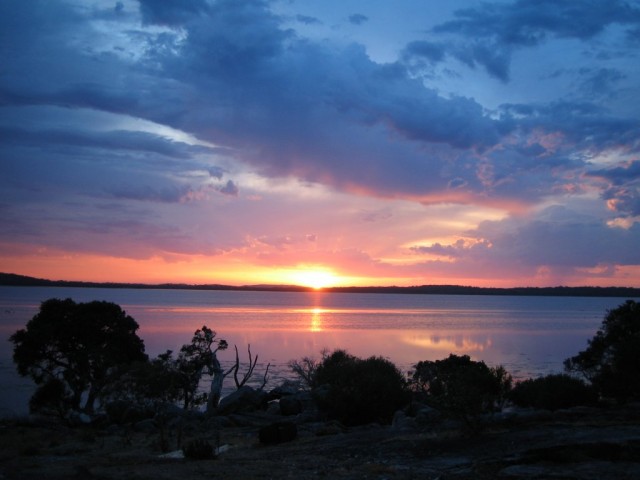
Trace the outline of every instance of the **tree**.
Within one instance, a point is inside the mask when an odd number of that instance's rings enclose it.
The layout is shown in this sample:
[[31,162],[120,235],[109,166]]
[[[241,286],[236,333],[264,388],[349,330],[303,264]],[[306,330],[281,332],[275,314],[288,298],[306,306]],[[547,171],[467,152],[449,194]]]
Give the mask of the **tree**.
[[41,304],[39,312],[27,323],[26,328],[18,330],[9,339],[14,344],[13,359],[21,376],[30,376],[39,387],[31,403],[35,409],[44,409],[47,404],[54,407],[91,413],[102,392],[117,376],[117,372],[136,361],[146,361],[144,343],[137,335],[138,324],[117,305],[109,302],[97,301],[86,303],[76,303],[72,300],[49,299]]
[[[217,357],[217,352],[229,348],[226,340],[216,338],[217,333],[205,325],[194,333],[191,343],[183,345],[175,362],[175,368],[182,376],[182,383],[183,389],[181,398],[184,400],[184,409],[207,402],[207,412],[213,412],[217,407],[221,396],[224,380],[232,372],[237,390],[246,384],[253,374],[259,357],[252,357],[250,345],[248,347],[249,363],[242,379],[238,378],[240,363],[237,346],[235,346],[235,363],[229,370],[224,371]],[[198,385],[203,374],[211,375],[211,385],[209,394],[198,394]],[[262,388],[266,383],[270,364],[268,364],[263,379]]]
[[422,361],[415,365],[410,381],[413,388],[426,402],[451,414],[460,417],[468,422],[472,422],[477,415],[487,412],[491,412],[502,406],[512,385],[512,378],[502,366],[491,368],[481,361],[472,361],[468,355],[459,356],[451,354],[447,359],[432,361]]
[[312,378],[319,407],[331,417],[347,425],[360,425],[373,422],[390,423],[396,411],[407,404],[409,399],[404,376],[393,363],[382,357],[372,357],[363,359],[353,356],[342,350],[337,350],[325,357],[315,370]]
[[580,352],[575,356],[565,360],[564,365],[567,372],[579,373],[589,380],[601,395],[623,400],[640,398],[640,305],[634,301],[628,300],[623,304],[608,312],[599,329],[593,338],[589,340],[587,349]]
[[580,379],[566,374],[550,374],[545,376],[518,382],[509,394],[510,400],[516,405],[522,407],[529,407],[553,410],[568,408],[585,405],[592,405],[596,403],[597,397],[595,389]]
[[[218,405],[221,395],[224,378],[232,371],[224,372],[217,357],[217,352],[229,348],[226,340],[216,338],[217,333],[204,325],[194,333],[191,343],[182,346],[177,360],[178,368],[187,378],[185,385],[187,386],[185,393],[195,399],[199,382],[203,374],[211,375],[211,386],[207,401],[207,411],[213,411]],[[187,408],[191,400],[185,396],[185,405]]]

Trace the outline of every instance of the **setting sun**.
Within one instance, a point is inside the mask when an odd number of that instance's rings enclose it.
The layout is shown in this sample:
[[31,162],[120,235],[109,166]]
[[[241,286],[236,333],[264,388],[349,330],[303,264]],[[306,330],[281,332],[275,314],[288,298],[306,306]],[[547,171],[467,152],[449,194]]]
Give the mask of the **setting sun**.
[[314,270],[300,270],[292,273],[291,277],[295,284],[316,289],[321,289],[326,287],[333,286],[338,283],[338,279],[331,271],[316,269]]

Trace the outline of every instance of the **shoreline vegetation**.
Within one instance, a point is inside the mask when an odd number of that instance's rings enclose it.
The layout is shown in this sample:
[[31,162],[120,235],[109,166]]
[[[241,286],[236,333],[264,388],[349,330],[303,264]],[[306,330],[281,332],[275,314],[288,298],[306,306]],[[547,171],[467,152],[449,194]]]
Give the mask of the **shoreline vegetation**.
[[[404,287],[396,286],[336,287],[327,287],[320,289],[325,292],[336,293],[359,293],[445,295],[488,295],[511,296],[564,296],[587,297],[640,297],[640,288],[628,287],[601,287],[587,286],[569,287],[565,286],[543,287],[515,287],[509,288],[487,287],[478,287],[454,285],[421,285]],[[0,273],[0,286],[98,288],[129,289],[156,289],[201,290],[254,291],[277,292],[298,292],[317,291],[313,288],[294,285],[246,285],[238,286],[218,284],[195,284],[173,283],[149,284],[141,283],[97,282],[54,280],[44,279],[9,273]]]
[[[215,353],[229,345],[204,325],[174,358],[170,350],[154,359],[146,358],[136,322],[115,303],[96,301],[84,303],[51,299],[43,303],[39,313],[9,339],[15,344],[13,358],[20,375],[29,376],[40,386],[30,400],[30,417],[0,419],[0,478],[59,480],[71,478],[92,478],[105,480],[198,478],[241,479],[292,478],[395,479],[440,478],[466,480],[559,478],[577,480],[640,478],[640,389],[639,362],[640,304],[630,299],[607,314],[587,349],[564,361],[566,374],[553,374],[514,383],[510,374],[502,366],[490,367],[465,355],[418,362],[406,376],[384,357],[358,358],[343,350],[321,352],[322,358],[306,357],[288,364],[299,380],[287,381],[269,391],[245,385],[255,366],[249,349],[248,369],[241,367],[236,348],[236,366],[225,373],[219,367]],[[223,398],[207,399],[196,394],[201,375],[233,374],[237,390]],[[238,369],[247,371],[239,382]],[[206,402],[205,412],[196,408]]]

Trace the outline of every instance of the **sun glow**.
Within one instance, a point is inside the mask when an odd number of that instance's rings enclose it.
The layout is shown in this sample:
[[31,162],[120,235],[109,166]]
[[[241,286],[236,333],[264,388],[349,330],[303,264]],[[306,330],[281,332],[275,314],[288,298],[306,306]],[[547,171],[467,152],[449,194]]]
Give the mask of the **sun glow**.
[[291,280],[297,285],[308,287],[315,289],[320,289],[340,283],[338,277],[329,270],[315,269],[308,270],[299,270],[291,273]]

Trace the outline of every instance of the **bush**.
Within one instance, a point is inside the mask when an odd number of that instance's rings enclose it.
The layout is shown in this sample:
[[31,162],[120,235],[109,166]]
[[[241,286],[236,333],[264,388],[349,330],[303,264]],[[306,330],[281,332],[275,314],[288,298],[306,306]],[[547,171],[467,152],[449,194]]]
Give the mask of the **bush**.
[[67,391],[63,382],[55,378],[51,378],[36,389],[29,402],[29,409],[31,413],[40,413],[46,415],[52,415],[64,418],[65,414],[72,408],[72,399]]
[[594,405],[598,399],[594,388],[577,378],[564,374],[553,374],[542,377],[518,382],[510,394],[510,399],[515,405],[523,407],[531,407],[541,409],[554,410],[584,405]]
[[608,312],[600,328],[592,339],[588,343],[588,348],[577,355],[564,361],[565,369],[569,372],[576,372],[581,374],[592,383],[600,395],[620,400],[635,399],[640,399],[640,304],[630,300]]
[[213,447],[207,440],[199,438],[190,441],[185,444],[182,450],[185,458],[193,460],[197,460],[212,459],[216,457],[215,452]]
[[317,394],[318,390],[324,391],[323,395],[316,395],[320,409],[326,412],[330,418],[336,419],[347,425],[359,425],[375,422],[389,424],[397,410],[405,405],[409,399],[406,383],[402,374],[393,363],[381,357],[373,357],[362,359],[355,357],[342,350],[337,350],[325,358],[317,368],[314,377],[314,384]]
[[512,378],[503,367],[489,368],[483,361],[472,361],[468,355],[460,356],[451,354],[447,359],[432,361],[422,361],[415,365],[410,380],[413,389],[421,399],[431,406],[440,410],[469,421],[479,414],[495,411],[501,409],[511,388]]

